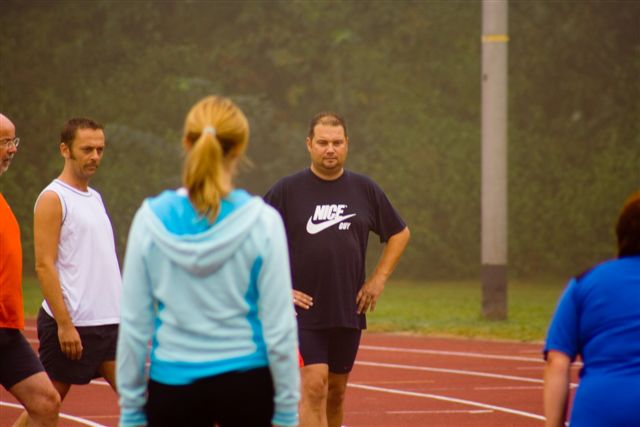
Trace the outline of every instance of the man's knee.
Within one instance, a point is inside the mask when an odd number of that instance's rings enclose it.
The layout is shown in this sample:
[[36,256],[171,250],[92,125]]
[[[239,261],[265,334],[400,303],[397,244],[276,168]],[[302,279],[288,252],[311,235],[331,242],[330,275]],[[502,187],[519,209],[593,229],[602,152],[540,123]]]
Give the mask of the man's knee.
[[53,386],[46,373],[40,372],[25,379],[10,389],[10,392],[22,403],[30,418],[41,420],[53,420],[57,419],[61,404],[61,398],[59,393]]
[[327,406],[334,407],[340,406],[344,402],[346,391],[344,388],[329,388],[327,396]]
[[302,382],[303,396],[314,402],[321,402],[326,400],[328,391],[328,377],[319,372],[315,372],[304,372]]
[[48,419],[57,418],[60,410],[61,400],[59,393],[52,386],[40,391],[34,398],[26,409],[30,416],[38,418],[43,418]]
[[14,423],[12,427],[25,427],[34,423],[41,426],[56,426],[58,422],[59,414],[61,403],[60,397],[57,391],[52,387],[41,387],[37,385],[30,393],[30,397],[26,399],[20,399],[23,403],[25,410]]
[[52,387],[47,390],[47,392],[43,394],[42,401],[42,405],[44,409],[47,413],[52,413],[57,415],[59,413],[61,405],[61,398],[58,392]]
[[338,375],[334,374],[330,374],[328,384],[328,389],[327,402],[328,406],[337,406],[341,405],[344,400],[346,392],[347,386],[348,374],[342,374]]

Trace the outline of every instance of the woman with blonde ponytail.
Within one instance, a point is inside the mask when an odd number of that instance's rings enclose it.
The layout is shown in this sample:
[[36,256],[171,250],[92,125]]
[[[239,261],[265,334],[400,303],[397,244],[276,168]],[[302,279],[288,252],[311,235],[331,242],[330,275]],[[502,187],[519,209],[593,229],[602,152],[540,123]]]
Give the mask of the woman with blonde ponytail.
[[210,220],[214,219],[217,213],[221,197],[225,196],[231,190],[231,180],[238,158],[244,154],[249,137],[249,128],[247,120],[243,113],[228,99],[211,96],[202,100],[191,109],[186,119],[184,133],[184,145],[188,152],[183,173],[183,184],[189,193],[189,197],[197,211],[207,216]]
[[192,106],[185,120],[183,142],[186,155],[181,189],[166,191],[144,202],[134,218],[130,231],[123,272],[122,311],[117,354],[117,378],[121,409],[120,426],[191,426],[248,427],[296,426],[298,422],[299,376],[297,365],[297,333],[292,301],[289,259],[283,223],[278,213],[259,198],[233,186],[237,164],[244,154],[249,138],[249,124],[243,112],[229,99],[210,95]]

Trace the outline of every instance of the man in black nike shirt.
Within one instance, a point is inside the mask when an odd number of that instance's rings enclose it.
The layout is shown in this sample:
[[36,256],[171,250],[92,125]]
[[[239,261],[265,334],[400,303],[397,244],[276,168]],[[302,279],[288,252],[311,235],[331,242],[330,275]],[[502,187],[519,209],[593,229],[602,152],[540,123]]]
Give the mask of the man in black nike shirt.
[[[348,378],[356,357],[362,329],[366,328],[366,311],[373,311],[388,279],[395,267],[409,240],[409,230],[378,185],[369,178],[344,169],[349,144],[345,120],[334,112],[318,113],[312,120],[306,143],[311,159],[310,168],[281,179],[265,194],[265,200],[281,213],[286,227],[292,270],[294,302],[298,316],[298,330],[303,367],[301,368],[302,396],[300,407],[300,427],[338,427],[342,425],[344,397]],[[365,255],[370,230],[376,233],[385,245],[379,261],[371,277],[365,278]]]

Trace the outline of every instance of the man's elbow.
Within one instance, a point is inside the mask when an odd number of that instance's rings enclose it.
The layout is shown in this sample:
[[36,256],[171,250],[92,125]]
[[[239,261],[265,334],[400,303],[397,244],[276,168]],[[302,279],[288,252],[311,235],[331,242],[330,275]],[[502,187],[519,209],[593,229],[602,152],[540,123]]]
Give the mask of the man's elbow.
[[405,226],[404,230],[401,232],[405,234],[405,240],[408,242],[410,239],[411,234],[408,226]]
[[409,242],[410,236],[410,232],[408,226],[404,226],[406,227],[391,238],[397,238],[394,240],[396,240],[404,246]]
[[35,265],[35,271],[38,278],[40,278],[44,277],[51,268],[51,266],[49,262],[36,258]]

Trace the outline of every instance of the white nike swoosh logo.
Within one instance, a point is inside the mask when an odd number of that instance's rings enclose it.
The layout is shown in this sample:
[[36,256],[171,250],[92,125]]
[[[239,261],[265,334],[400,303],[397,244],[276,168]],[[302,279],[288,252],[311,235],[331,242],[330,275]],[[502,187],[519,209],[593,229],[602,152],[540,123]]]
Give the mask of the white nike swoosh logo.
[[316,234],[338,223],[343,221],[356,215],[357,214],[351,214],[344,216],[340,216],[333,219],[318,223],[312,223],[312,217],[310,217],[306,225],[306,229],[309,234]]

